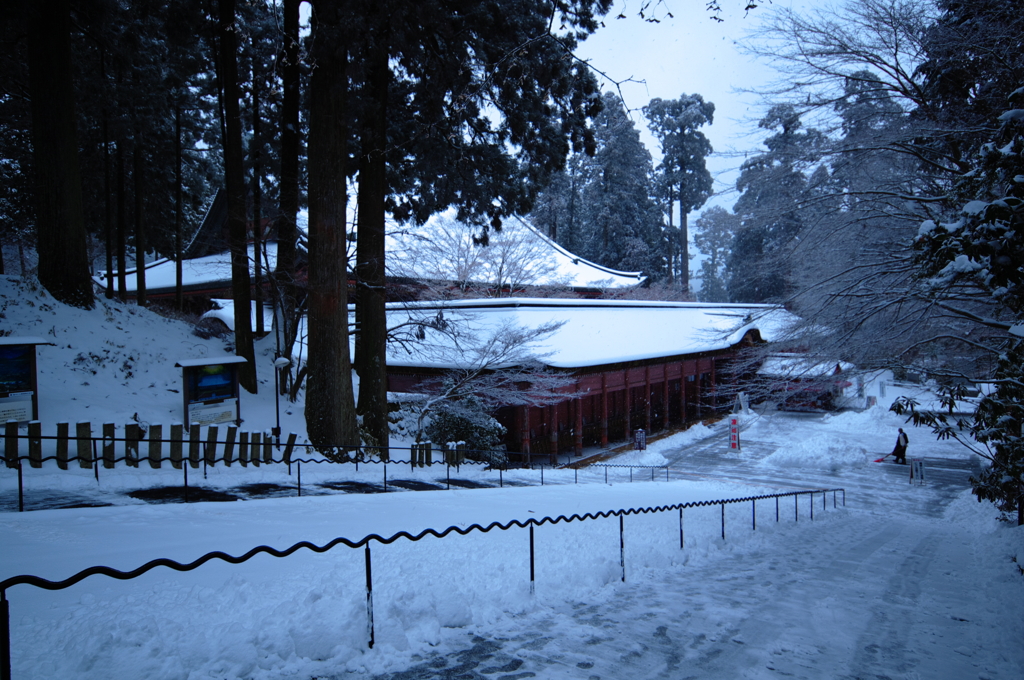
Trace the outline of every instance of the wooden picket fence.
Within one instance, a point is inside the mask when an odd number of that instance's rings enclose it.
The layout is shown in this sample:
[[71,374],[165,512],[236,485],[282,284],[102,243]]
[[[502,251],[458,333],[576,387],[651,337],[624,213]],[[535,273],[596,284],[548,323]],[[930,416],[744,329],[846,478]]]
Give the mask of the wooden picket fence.
[[[67,470],[71,461],[76,460],[81,468],[92,468],[94,463],[112,470],[118,461],[137,468],[144,459],[153,470],[161,468],[165,460],[178,470],[186,463],[196,469],[203,463],[211,466],[219,462],[227,466],[237,463],[243,466],[281,462],[290,463],[296,447],[296,433],[289,434],[281,459],[274,459],[274,440],[269,432],[241,431],[235,426],[225,427],[224,440],[220,441],[221,429],[215,425],[207,426],[204,438],[198,425],[186,432],[182,424],[171,424],[166,438],[162,424],[153,424],[144,429],[138,422],[124,425],[124,437],[118,437],[115,423],[102,423],[99,436],[94,436],[92,422],[75,423],[75,435],[70,435],[70,423],[56,423],[56,436],[43,436],[40,421],[29,422],[27,435],[20,433],[17,421],[8,421],[5,426],[4,458],[8,467],[17,467],[20,456],[20,440],[27,439],[29,466],[40,469],[44,463],[43,441],[55,441],[55,461],[60,469]],[[117,448],[123,453],[119,458]]]

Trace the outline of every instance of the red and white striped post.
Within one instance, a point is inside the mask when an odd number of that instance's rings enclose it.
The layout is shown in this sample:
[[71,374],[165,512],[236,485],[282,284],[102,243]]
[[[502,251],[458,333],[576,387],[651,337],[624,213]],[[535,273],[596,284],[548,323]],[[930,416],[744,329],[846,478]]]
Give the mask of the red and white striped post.
[[737,416],[732,416],[730,419],[730,450],[740,450],[741,448],[740,443],[738,421],[739,420]]

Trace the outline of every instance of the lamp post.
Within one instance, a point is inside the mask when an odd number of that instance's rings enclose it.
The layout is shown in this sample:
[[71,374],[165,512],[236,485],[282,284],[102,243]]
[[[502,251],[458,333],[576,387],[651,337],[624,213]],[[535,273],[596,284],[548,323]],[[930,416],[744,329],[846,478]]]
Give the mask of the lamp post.
[[287,357],[279,357],[274,360],[275,392],[275,403],[276,425],[271,432],[275,438],[277,448],[280,449],[280,437],[281,433],[279,399],[280,394],[279,385],[279,374],[281,370],[290,366],[291,362]]

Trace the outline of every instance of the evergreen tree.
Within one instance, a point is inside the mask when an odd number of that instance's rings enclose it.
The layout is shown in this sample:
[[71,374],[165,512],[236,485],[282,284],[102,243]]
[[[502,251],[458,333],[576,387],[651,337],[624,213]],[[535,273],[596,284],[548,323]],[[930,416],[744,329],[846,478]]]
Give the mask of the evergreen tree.
[[640,140],[639,133],[618,97],[610,92],[603,95],[603,109],[595,120],[597,151],[593,159],[592,179],[583,191],[587,228],[582,255],[608,267],[632,271],[642,271],[655,278],[661,274],[664,264],[660,212],[652,198],[653,191],[652,180],[653,170],[651,156]]
[[[712,194],[713,180],[706,166],[706,157],[712,153],[711,144],[698,128],[713,123],[714,104],[703,100],[701,94],[682,95],[678,100],[653,99],[643,110],[651,130],[661,143],[663,158],[657,169],[661,172],[658,185],[668,206],[669,228],[673,226],[673,202],[678,201],[680,212],[678,239],[678,276],[681,287],[686,291],[689,287],[688,213],[701,207]],[[673,278],[673,264],[669,264],[669,279]],[[670,249],[669,260],[673,259]]]
[[725,267],[739,223],[739,218],[725,209],[718,206],[714,206],[705,210],[695,222],[694,244],[706,256],[701,265],[701,285],[698,297],[700,301],[715,302],[729,302]]
[[792,105],[776,105],[758,124],[765,130],[778,130],[764,141],[767,151],[744,162],[736,188],[742,192],[733,209],[741,221],[735,237],[728,263],[729,277],[728,287],[730,299],[735,302],[764,302],[780,300],[792,290],[791,283],[793,269],[798,265],[788,259],[789,249],[801,229],[802,221],[799,208],[808,188],[808,179],[803,171],[819,159],[825,140],[821,133],[813,129],[803,130],[799,115]]
[[91,308],[94,300],[86,247],[86,236],[72,74],[70,6],[67,0],[56,0],[48,3],[36,5],[27,10],[28,44],[32,124],[33,165],[36,177],[37,245],[40,282],[57,300],[80,307]]
[[384,250],[383,217],[386,210],[397,218],[421,221],[453,205],[462,219],[481,226],[480,241],[486,245],[488,229],[499,229],[504,215],[527,212],[541,183],[563,166],[569,148],[583,148],[590,133],[586,121],[597,112],[596,82],[586,66],[567,58],[579,39],[597,28],[597,18],[608,10],[609,0],[561,0],[553,4],[536,0],[513,0],[462,5],[398,0],[382,3],[353,3],[346,7],[353,101],[350,133],[358,145],[359,215],[356,270],[358,279],[356,367],[360,377],[360,409],[368,441],[385,444],[388,436],[384,350],[386,332],[383,303]]
[[569,160],[566,169],[554,176],[538,199],[538,207],[531,215],[534,224],[544,230],[569,251],[606,266],[618,269],[644,272],[652,278],[660,277],[666,264],[666,246],[660,213],[653,198],[653,170],[651,156],[640,140],[639,133],[618,97],[606,92],[602,98],[603,108],[594,120],[595,146],[591,154],[576,152]]

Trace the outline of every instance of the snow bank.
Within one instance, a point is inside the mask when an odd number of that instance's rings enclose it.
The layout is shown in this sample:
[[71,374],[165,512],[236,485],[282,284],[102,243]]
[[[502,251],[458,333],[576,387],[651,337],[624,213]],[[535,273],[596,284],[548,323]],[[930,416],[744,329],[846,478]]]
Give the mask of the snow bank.
[[868,461],[869,455],[867,449],[857,446],[852,446],[827,435],[817,435],[788,447],[782,447],[760,461],[761,465],[773,467],[791,467],[824,469],[835,471],[845,467],[857,467],[865,465]]
[[649,443],[645,451],[634,451],[618,455],[608,463],[616,465],[656,466],[662,466],[669,463],[662,452],[672,451],[708,437],[713,433],[713,429],[701,423],[691,427],[687,430]]

